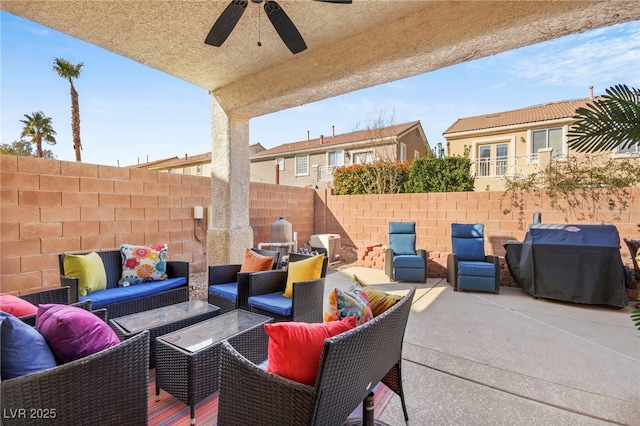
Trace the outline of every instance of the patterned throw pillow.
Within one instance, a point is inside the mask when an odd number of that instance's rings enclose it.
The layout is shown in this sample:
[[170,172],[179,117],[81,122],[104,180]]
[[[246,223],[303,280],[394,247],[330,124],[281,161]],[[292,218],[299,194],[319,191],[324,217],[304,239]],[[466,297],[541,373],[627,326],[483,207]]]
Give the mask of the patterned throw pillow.
[[122,276],[118,283],[121,286],[125,286],[147,282],[156,281],[167,280],[166,265],[168,254],[168,244],[145,246],[139,246],[124,244],[121,246],[122,268]]
[[362,281],[354,274],[353,277],[353,282],[361,286],[367,295],[374,318],[375,317],[381,314],[401,300],[403,296],[389,294],[372,286],[368,285]]
[[339,320],[351,316],[357,317],[357,325],[363,324],[373,318],[373,314],[370,306],[368,298],[364,290],[360,287],[356,285],[352,285],[346,292],[336,288],[329,294],[329,311],[325,313],[325,322]]

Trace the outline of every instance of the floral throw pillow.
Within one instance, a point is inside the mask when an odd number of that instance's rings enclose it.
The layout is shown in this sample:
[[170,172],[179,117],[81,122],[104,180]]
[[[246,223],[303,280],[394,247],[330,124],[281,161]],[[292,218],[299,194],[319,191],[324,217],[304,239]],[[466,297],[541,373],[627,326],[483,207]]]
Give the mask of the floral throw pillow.
[[167,279],[166,269],[166,265],[168,254],[168,244],[141,246],[124,244],[121,246],[122,268],[122,275],[118,284],[125,287],[130,285],[154,281],[159,281]]
[[346,292],[336,288],[329,294],[329,310],[325,314],[325,322],[340,320],[352,316],[356,317],[356,325],[360,325],[372,319],[373,315],[366,292],[359,285],[352,285]]

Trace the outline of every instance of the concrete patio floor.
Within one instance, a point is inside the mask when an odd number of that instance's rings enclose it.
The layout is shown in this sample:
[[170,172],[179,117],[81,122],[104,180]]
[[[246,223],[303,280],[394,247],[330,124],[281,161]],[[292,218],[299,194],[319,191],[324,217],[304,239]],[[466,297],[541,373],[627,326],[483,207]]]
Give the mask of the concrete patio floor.
[[[640,335],[630,318],[632,304],[621,310],[536,299],[517,288],[502,287],[499,294],[457,292],[442,278],[429,278],[425,284],[418,284],[406,330],[403,349],[403,382],[411,425],[575,425],[608,424],[640,425]],[[346,289],[352,282],[354,273],[363,281],[388,291],[400,291],[409,284],[391,283],[382,270],[353,267],[327,274],[325,289],[326,295],[335,287]],[[399,397],[394,395],[379,419],[391,425],[404,425]]]

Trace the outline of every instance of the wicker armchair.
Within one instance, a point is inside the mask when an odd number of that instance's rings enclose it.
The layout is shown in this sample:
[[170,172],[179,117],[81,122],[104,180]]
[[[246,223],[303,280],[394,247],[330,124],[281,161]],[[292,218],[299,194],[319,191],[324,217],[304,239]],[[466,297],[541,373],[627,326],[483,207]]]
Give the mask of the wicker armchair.
[[640,248],[640,240],[636,240],[624,238],[623,239],[629,250],[634,268],[634,276],[636,281],[640,283],[640,265],[638,262],[638,255]]
[[101,425],[146,425],[148,420],[148,361],[149,333],[145,331],[117,345],[89,356],[43,371],[3,381],[0,385],[1,394],[0,399],[5,414],[2,419],[3,425]]
[[304,385],[267,372],[245,358],[228,342],[222,342],[218,425],[245,425],[258,424],[262,426],[341,425],[370,392],[374,385],[381,381],[400,396],[406,423],[408,419],[402,386],[401,369],[402,342],[415,288],[413,287],[398,303],[372,320],[351,330],[325,340],[314,386]]
[[[247,299],[249,296],[249,275],[252,273],[244,272],[240,272],[242,264],[227,264],[225,265],[213,265],[208,267],[208,303],[217,306],[221,309],[221,314],[237,309],[249,310],[247,303]],[[253,251],[264,256],[272,256],[274,259],[272,269],[276,269],[280,259],[280,252],[276,251],[264,250],[252,248]]]
[[[327,269],[328,258],[324,256],[320,279],[307,281],[295,282],[293,286],[293,294],[291,298],[281,296],[286,287],[288,271],[277,270],[254,273],[249,276],[249,291],[247,303],[248,308],[253,312],[274,318],[274,322],[286,321],[311,322],[323,322],[324,277]],[[293,262],[306,259],[312,256],[290,253],[288,262]]]
[[[48,304],[63,304],[68,305],[70,302],[70,290],[68,286],[45,290],[37,292],[17,296],[33,305]],[[35,326],[35,321],[36,315],[29,315],[20,317],[22,321],[32,326]]]

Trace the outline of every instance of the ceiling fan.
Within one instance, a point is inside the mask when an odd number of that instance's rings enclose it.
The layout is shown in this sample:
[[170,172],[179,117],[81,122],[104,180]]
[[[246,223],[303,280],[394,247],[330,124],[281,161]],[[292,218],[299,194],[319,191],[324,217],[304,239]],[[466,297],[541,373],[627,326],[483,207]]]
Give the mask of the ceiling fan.
[[[275,0],[251,0],[251,2],[258,4],[264,2],[264,11],[282,40],[292,53],[296,54],[308,48],[301,35],[293,23],[288,16]],[[220,47],[228,37],[238,22],[246,8],[248,0],[232,0],[213,25],[205,40],[205,43],[213,46]],[[352,0],[315,0],[329,3],[348,4],[352,3]]]

